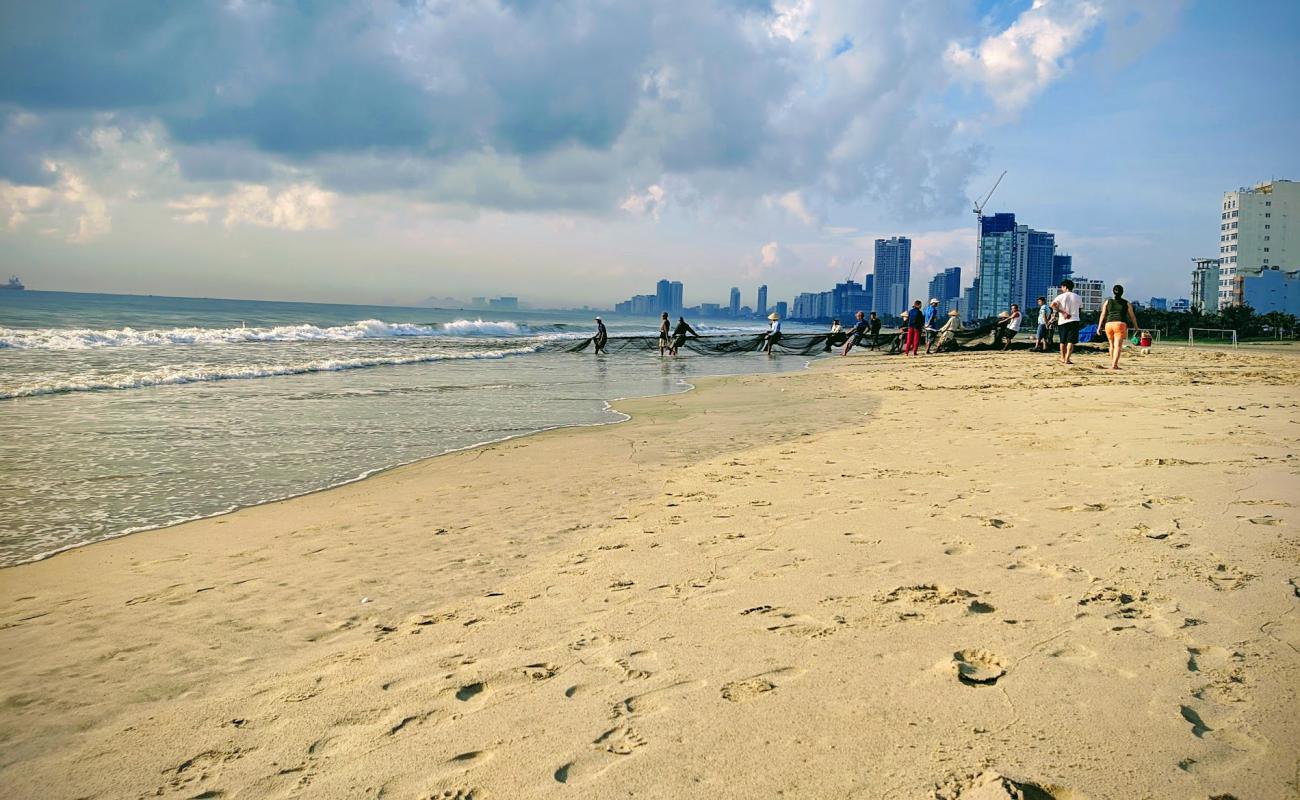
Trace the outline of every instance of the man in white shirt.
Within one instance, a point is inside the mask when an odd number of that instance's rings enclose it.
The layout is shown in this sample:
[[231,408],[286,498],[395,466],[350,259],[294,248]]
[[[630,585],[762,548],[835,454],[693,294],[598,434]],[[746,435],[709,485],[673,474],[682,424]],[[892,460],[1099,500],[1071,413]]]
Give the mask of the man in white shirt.
[[1071,359],[1074,348],[1077,343],[1081,324],[1081,311],[1082,301],[1080,296],[1073,292],[1074,285],[1072,280],[1065,279],[1060,284],[1061,293],[1051,302],[1051,308],[1058,313],[1058,328],[1060,340],[1060,363],[1073,364]]

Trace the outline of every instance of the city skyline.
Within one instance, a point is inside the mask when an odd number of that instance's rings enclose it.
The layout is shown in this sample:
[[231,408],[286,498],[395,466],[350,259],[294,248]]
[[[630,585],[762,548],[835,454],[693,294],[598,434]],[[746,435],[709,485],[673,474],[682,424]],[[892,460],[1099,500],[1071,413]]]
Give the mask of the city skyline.
[[[1275,89],[1300,63],[1289,35],[1300,23],[1295,4],[1261,3],[1239,8],[1166,0],[1135,6],[1115,1],[853,3],[791,2],[595,8],[580,29],[562,2],[545,14],[525,5],[463,4],[440,15],[423,5],[381,1],[364,7],[263,4],[10,4],[0,11],[0,244],[0,269],[20,275],[31,288],[410,305],[426,297],[514,296],[538,306],[605,305],[669,273],[720,305],[731,286],[766,284],[775,300],[835,284],[885,236],[911,238],[912,294],[950,265],[976,275],[977,233],[969,206],[1008,170],[988,211],[1011,210],[1065,244],[1080,274],[1129,285],[1141,295],[1184,297],[1189,259],[1214,253],[1215,201],[1229,188],[1300,175],[1300,155],[1287,139],[1300,122],[1295,96]],[[1259,80],[1238,81],[1202,54],[1212,51]],[[479,47],[485,39],[517,42],[508,53]]]

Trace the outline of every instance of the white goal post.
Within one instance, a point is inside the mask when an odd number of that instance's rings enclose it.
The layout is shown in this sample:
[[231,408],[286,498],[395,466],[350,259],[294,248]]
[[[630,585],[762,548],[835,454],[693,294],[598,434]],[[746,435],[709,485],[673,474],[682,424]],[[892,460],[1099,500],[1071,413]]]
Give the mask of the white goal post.
[[1195,346],[1195,333],[1199,331],[1203,333],[1214,334],[1224,334],[1226,335],[1215,337],[1213,336],[1209,337],[1203,336],[1202,339],[1209,338],[1230,339],[1232,348],[1237,348],[1238,344],[1238,338],[1236,329],[1219,329],[1197,328],[1189,328],[1188,343],[1189,346]]

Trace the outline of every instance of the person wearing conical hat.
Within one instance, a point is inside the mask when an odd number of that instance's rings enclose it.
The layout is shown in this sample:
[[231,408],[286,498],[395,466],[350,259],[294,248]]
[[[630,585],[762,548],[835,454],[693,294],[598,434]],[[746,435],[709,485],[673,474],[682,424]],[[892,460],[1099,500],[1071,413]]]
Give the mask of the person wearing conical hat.
[[773,311],[768,317],[770,324],[769,330],[764,337],[763,351],[770,355],[774,346],[779,340],[781,336],[781,324],[779,315]]

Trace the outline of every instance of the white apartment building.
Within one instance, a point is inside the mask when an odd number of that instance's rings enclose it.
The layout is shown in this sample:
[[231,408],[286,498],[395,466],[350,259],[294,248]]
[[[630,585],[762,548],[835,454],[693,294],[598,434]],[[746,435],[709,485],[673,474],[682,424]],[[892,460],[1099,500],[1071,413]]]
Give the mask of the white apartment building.
[[1240,299],[1235,289],[1235,277],[1241,274],[1255,274],[1262,270],[1271,268],[1294,269],[1300,266],[1300,182],[1288,180],[1276,180],[1224,193],[1221,209],[1219,308],[1229,307]]
[[1078,277],[1074,277],[1074,292],[1079,294],[1082,302],[1081,312],[1085,324],[1090,324],[1089,315],[1094,317],[1100,312],[1101,306],[1105,299],[1106,286],[1104,281]]

